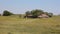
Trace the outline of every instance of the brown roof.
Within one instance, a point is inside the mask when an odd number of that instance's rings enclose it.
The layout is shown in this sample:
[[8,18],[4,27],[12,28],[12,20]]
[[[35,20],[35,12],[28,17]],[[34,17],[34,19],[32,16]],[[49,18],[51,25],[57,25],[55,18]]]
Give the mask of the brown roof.
[[42,14],[37,17],[41,17],[44,18],[49,17],[49,16],[45,14]]

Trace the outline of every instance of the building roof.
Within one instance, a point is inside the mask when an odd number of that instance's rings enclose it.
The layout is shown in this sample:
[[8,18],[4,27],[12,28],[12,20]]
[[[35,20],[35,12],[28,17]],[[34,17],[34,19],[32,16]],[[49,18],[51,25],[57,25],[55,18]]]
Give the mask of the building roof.
[[49,16],[45,14],[42,14],[37,17],[41,18],[39,17],[45,18],[49,17]]

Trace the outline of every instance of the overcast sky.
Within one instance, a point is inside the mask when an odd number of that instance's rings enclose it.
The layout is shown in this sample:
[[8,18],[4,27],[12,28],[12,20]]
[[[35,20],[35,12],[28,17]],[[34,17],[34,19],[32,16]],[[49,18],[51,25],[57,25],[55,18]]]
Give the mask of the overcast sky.
[[41,9],[45,11],[46,12],[51,12],[55,14],[60,14],[60,0],[0,0],[0,12],[1,14],[4,10],[8,10],[9,11],[17,14],[24,13],[29,10],[37,9]]

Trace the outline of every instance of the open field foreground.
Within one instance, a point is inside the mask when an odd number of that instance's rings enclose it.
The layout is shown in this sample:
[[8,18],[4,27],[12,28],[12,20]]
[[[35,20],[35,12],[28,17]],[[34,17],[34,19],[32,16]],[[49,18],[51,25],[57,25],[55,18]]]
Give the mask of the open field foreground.
[[10,16],[6,17],[0,16],[0,34],[60,34],[60,16],[56,16],[51,18],[46,18],[40,19],[36,18],[38,19],[27,19],[23,18],[13,17]]

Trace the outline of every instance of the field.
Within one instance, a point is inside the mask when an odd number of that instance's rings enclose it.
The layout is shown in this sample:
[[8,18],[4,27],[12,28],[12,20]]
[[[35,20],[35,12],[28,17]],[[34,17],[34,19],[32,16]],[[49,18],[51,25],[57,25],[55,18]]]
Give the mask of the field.
[[0,34],[60,34],[60,16],[56,16],[51,18],[42,18],[32,19],[28,19],[22,18],[11,16],[0,16]]

